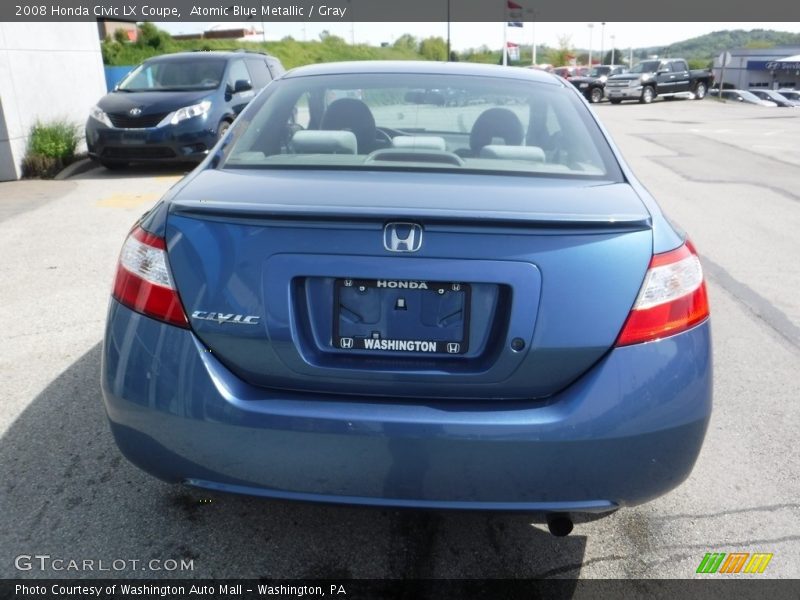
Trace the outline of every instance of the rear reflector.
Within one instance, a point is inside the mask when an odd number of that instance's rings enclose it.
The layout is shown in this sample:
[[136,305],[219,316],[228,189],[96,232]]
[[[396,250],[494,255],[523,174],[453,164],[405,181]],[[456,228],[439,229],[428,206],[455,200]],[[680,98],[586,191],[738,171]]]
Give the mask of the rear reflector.
[[121,251],[112,295],[121,303],[133,310],[162,321],[182,327],[188,327],[188,321],[168,269],[166,246],[163,239],[136,227],[127,238]]
[[672,251],[655,255],[651,261],[639,294],[617,341],[616,346],[623,346],[655,340],[684,331],[701,322],[709,316],[709,307],[701,264],[692,244],[688,240],[684,245]]

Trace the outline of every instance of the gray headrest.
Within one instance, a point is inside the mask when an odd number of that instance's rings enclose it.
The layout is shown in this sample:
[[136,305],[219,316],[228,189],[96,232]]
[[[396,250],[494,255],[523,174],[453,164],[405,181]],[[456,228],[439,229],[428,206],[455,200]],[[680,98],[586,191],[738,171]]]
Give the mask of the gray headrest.
[[470,147],[473,152],[479,152],[482,147],[492,144],[495,138],[501,138],[506,145],[518,145],[522,143],[524,135],[524,128],[516,114],[509,109],[496,107],[485,110],[480,114],[473,125],[470,136]]
[[291,151],[298,154],[357,154],[357,142],[355,134],[349,131],[331,131],[301,130],[294,133],[289,144]]
[[486,158],[516,160],[521,160],[535,162],[545,162],[545,154],[541,147],[533,146],[516,146],[494,145],[488,145],[481,148],[479,158]]
[[396,148],[411,149],[420,149],[446,151],[446,145],[445,141],[442,137],[434,136],[397,136],[392,139],[392,146]]
[[348,130],[354,133],[358,142],[358,148],[361,154],[369,153],[375,145],[376,133],[375,119],[367,105],[361,100],[354,98],[342,98],[332,102],[327,108],[322,118],[320,129],[325,130]]

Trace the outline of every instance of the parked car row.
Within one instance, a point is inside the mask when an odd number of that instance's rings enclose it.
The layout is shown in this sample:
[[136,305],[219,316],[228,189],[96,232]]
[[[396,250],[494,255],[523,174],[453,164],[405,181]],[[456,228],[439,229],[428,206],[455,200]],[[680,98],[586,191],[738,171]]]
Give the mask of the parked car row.
[[[618,104],[625,100],[635,100],[641,103],[649,103],[660,96],[666,99],[681,97],[697,99],[703,99],[709,91],[713,83],[713,74],[706,70],[690,70],[685,59],[665,59],[662,60],[643,61],[630,70],[620,65],[603,65],[596,67],[586,76],[564,76],[592,103],[597,103],[606,98],[613,104]],[[783,89],[777,90],[754,88],[749,90],[725,89],[722,93],[723,99],[769,107],[800,107],[800,91]],[[719,97],[719,89],[709,92],[715,96]],[[560,74],[558,68],[553,73]]]
[[687,61],[681,58],[650,60],[642,61],[626,73],[611,76],[606,83],[606,95],[611,103],[618,104],[625,100],[635,100],[646,105],[658,97],[671,98],[682,96],[702,100],[713,83],[713,73],[704,69],[689,69]]
[[551,70],[552,73],[566,79],[571,79],[575,77],[581,77],[589,75],[591,69],[587,66],[561,66],[563,67],[558,67]]
[[[89,157],[109,168],[119,168],[134,162],[200,162],[231,125],[236,117],[261,89],[286,71],[278,59],[262,53],[236,51],[232,52],[183,52],[151,58],[135,68],[91,110],[85,130]],[[568,79],[592,104],[607,99],[616,105],[626,99],[649,103],[659,96],[666,98],[684,96],[702,99],[711,85],[714,76],[706,70],[690,70],[684,59],[645,60],[630,70],[621,65],[599,65],[589,70],[582,67],[561,67],[549,71]],[[749,90],[723,90],[723,98],[767,106],[800,106],[797,91]],[[441,106],[462,106],[469,102],[465,89],[437,89],[410,90],[405,97],[416,102]],[[332,90],[324,100],[327,105],[341,98],[362,99],[362,90]]]
[[690,70],[686,60],[678,58],[643,61],[629,70],[621,65],[602,65],[595,67],[584,76],[562,74],[558,68],[552,72],[566,78],[582,92],[589,102],[596,103],[606,98],[613,104],[618,104],[625,100],[635,100],[641,103],[650,103],[659,96],[668,99],[679,97],[703,99],[714,81],[711,71],[700,69]]
[[[755,88],[750,90],[728,89],[723,89],[721,93],[722,99],[735,102],[739,102],[767,107],[796,107],[800,106],[800,93],[792,90],[785,90],[779,91]],[[715,89],[710,92],[712,96],[719,97],[721,92],[717,89]]]
[[762,100],[772,103],[779,107],[795,107],[800,106],[800,100],[788,98],[785,94],[774,90],[764,89],[751,89],[750,92]]

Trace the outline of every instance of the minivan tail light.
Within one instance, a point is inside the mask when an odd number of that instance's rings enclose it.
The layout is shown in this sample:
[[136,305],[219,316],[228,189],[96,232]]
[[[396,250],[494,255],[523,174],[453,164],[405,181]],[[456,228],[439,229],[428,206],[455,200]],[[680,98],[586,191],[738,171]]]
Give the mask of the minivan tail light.
[[129,235],[124,244],[120,255],[112,295],[119,302],[135,311],[176,326],[188,328],[188,320],[169,271],[165,240],[150,233],[137,226]]
[[710,315],[706,289],[701,265],[693,245],[687,240],[685,244],[674,250],[653,256],[638,296],[616,343],[618,347],[655,340],[684,331],[706,319]]

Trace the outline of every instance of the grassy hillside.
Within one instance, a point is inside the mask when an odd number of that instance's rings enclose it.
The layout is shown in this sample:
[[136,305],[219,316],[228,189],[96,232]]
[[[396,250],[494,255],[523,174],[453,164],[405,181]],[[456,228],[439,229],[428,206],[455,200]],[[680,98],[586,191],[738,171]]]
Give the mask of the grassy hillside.
[[[106,65],[135,65],[152,56],[166,53],[194,50],[229,50],[242,48],[257,51],[264,51],[279,58],[287,69],[306,64],[350,60],[444,60],[446,56],[446,44],[441,38],[430,38],[419,40],[408,34],[401,36],[392,46],[378,47],[363,44],[351,45],[341,38],[333,35],[324,36],[318,41],[299,41],[289,38],[274,42],[240,42],[233,40],[176,40],[150,23],[143,23],[139,41],[132,43],[107,39],[102,45],[103,58]],[[634,50],[634,61],[652,55],[688,58],[693,68],[706,66],[722,51],[740,47],[768,47],[800,44],[800,34],[758,29],[749,31],[741,30],[719,31],[665,46],[638,48]],[[570,54],[585,62],[587,50],[568,47],[550,48],[540,45],[537,49],[537,62],[548,62],[557,66],[563,64],[565,54]],[[483,46],[459,53],[458,60],[498,64],[501,60],[500,50]],[[521,64],[531,64],[531,46],[521,46]],[[618,50],[616,56],[627,56],[627,50]]]
[[266,52],[280,59],[283,65],[288,69],[306,64],[348,60],[408,60],[430,58],[444,59],[444,55],[430,57],[422,55],[421,50],[426,50],[422,46],[427,40],[415,44],[403,43],[388,47],[375,47],[367,45],[350,45],[341,38],[331,35],[319,41],[299,41],[289,38],[276,42],[239,42],[235,40],[175,40],[165,32],[159,30],[150,24],[144,24],[139,41],[135,43],[124,42],[108,39],[101,44],[104,63],[109,66],[128,65],[135,65],[150,57],[167,53],[196,50],[228,50],[243,49]]
[[653,54],[664,56],[682,57],[697,60],[711,60],[724,51],[742,47],[767,48],[778,46],[800,45],[800,34],[770,30],[757,29],[748,31],[742,30],[718,31],[672,44],[668,46],[651,47],[638,49],[636,53],[643,56]]

